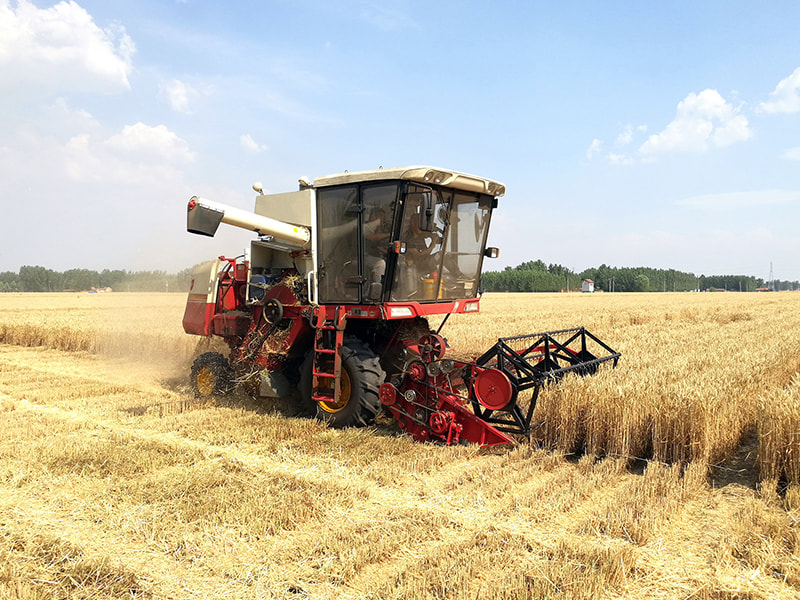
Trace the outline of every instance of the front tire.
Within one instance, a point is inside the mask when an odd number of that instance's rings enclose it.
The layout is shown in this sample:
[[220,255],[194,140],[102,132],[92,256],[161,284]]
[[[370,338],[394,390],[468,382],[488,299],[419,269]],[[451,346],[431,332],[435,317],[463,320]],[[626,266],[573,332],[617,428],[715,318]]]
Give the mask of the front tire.
[[314,355],[313,349],[308,353],[302,367],[299,387],[301,396],[301,402],[304,406],[316,408],[316,419],[324,421],[336,428],[368,426],[373,423],[381,408],[378,389],[384,381],[386,376],[374,351],[358,338],[349,336],[344,339],[340,352],[342,364],[340,398],[339,403],[327,402],[315,402],[312,398],[312,370]]
[[227,359],[221,354],[213,352],[206,352],[195,359],[191,369],[191,385],[194,395],[199,398],[208,398],[215,395],[224,395],[233,388],[233,372]]

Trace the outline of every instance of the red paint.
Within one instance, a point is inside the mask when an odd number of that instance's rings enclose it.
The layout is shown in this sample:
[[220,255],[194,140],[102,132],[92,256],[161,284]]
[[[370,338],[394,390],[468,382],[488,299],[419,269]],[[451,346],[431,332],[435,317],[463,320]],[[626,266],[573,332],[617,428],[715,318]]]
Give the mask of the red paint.
[[513,395],[513,387],[511,382],[506,374],[498,369],[493,368],[481,371],[475,379],[473,387],[477,400],[486,408],[494,411],[503,409],[511,402]]
[[[214,314],[214,304],[206,302],[206,295],[201,294],[199,295],[190,295],[189,299],[186,306],[183,321],[183,329],[187,333],[204,336],[211,336],[211,321]],[[193,300],[191,296],[199,296],[200,300]]]

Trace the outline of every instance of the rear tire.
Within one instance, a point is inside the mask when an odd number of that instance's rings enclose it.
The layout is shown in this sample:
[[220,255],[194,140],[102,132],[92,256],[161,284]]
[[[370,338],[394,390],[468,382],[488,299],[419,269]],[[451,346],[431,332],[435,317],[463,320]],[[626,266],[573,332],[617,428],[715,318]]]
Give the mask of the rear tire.
[[191,369],[191,385],[194,395],[199,398],[206,398],[216,395],[223,395],[229,392],[233,386],[233,372],[227,359],[221,354],[214,352],[206,352],[195,359]]
[[312,401],[312,369],[314,354],[313,349],[308,353],[302,366],[299,387],[302,405],[315,410],[316,418],[326,422],[336,428],[368,426],[373,423],[381,408],[381,403],[378,391],[386,376],[374,351],[358,338],[349,336],[344,339],[340,352],[342,363],[341,388],[342,396],[337,404]]

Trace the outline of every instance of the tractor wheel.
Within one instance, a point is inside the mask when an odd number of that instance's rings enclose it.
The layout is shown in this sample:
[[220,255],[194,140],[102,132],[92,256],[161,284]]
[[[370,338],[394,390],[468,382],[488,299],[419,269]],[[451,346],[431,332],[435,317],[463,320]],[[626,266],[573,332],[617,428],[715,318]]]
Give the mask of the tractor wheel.
[[227,359],[221,354],[213,352],[206,352],[195,359],[191,369],[191,386],[196,397],[206,398],[216,395],[223,395],[231,390],[233,377],[232,370]]
[[344,339],[340,352],[342,363],[340,397],[339,403],[312,401],[312,367],[314,355],[313,350],[308,353],[301,368],[300,391],[302,404],[306,406],[315,405],[317,419],[324,421],[337,428],[356,426],[366,426],[372,424],[381,409],[381,402],[377,391],[385,379],[385,373],[381,367],[378,358],[371,348],[357,338],[349,336]]

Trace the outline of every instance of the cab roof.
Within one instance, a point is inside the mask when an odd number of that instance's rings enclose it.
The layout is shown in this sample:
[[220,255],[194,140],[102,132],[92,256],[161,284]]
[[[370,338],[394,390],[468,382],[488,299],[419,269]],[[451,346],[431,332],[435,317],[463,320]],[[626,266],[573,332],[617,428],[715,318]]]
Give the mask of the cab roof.
[[429,166],[412,166],[405,167],[343,173],[319,177],[314,180],[313,185],[316,188],[371,181],[392,180],[407,180],[427,184],[433,184],[461,190],[486,194],[496,197],[504,196],[505,190],[504,184],[477,176]]

